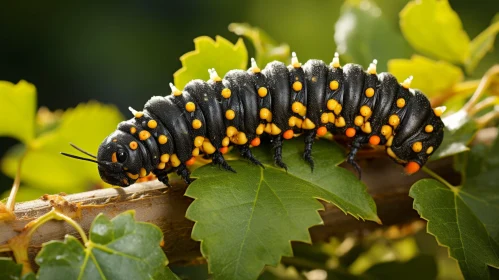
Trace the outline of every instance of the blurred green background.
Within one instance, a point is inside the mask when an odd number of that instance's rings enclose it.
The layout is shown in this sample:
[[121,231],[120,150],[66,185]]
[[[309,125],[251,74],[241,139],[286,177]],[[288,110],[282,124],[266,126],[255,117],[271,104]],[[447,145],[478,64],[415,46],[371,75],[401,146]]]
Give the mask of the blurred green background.
[[[337,0],[289,1],[274,1],[256,0],[244,2],[223,0],[219,1],[48,1],[2,1],[0,12],[0,79],[16,83],[22,78],[34,84],[38,90],[38,106],[45,106],[52,110],[73,107],[82,102],[93,100],[114,104],[128,117],[127,106],[139,108],[153,95],[165,95],[170,92],[168,83],[173,81],[173,73],[181,67],[179,56],[194,49],[193,38],[203,35],[214,36],[219,34],[235,43],[237,35],[228,31],[227,26],[232,22],[247,22],[266,31],[278,42],[287,42],[302,60],[317,58],[330,61],[335,50],[334,29],[343,1]],[[461,18],[466,32],[472,38],[487,27],[498,8],[497,0],[467,1],[468,0],[449,1]],[[383,14],[399,30],[398,14],[408,1],[397,0],[376,0]],[[499,54],[496,50],[482,61],[475,73],[481,74],[495,61],[499,61]],[[12,139],[0,138],[0,158],[16,141]],[[13,180],[0,174],[0,193],[9,188]],[[252,55],[252,45],[246,43]]]

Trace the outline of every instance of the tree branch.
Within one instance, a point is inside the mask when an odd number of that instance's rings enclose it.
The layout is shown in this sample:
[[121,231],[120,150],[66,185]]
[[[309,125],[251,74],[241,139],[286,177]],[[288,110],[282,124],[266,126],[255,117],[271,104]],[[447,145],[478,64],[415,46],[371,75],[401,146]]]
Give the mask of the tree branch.
[[[185,219],[185,213],[192,199],[183,196],[186,186],[182,182],[176,181],[172,182],[173,187],[167,188],[161,183],[157,181],[146,182],[125,188],[103,189],[64,196],[68,204],[61,205],[76,215],[75,219],[87,232],[96,214],[103,213],[109,217],[113,217],[126,210],[135,209],[137,220],[153,223],[160,227],[164,234],[164,249],[171,263],[184,263],[191,262],[200,256],[199,243],[194,241],[190,238],[193,222]],[[384,226],[405,224],[418,219],[418,215],[412,208],[412,199],[407,195],[411,185],[418,180],[428,176],[423,171],[411,176],[404,175],[402,169],[394,164],[387,156],[382,157],[358,159],[363,171],[362,181],[368,186],[368,191],[374,198],[383,226],[372,222],[359,221],[330,204],[325,204],[325,210],[320,212],[324,222],[324,226],[316,226],[310,229],[313,241],[326,240],[333,235],[337,236],[350,232],[379,228]],[[15,211],[17,220],[0,222],[0,244],[4,244],[19,233],[27,223],[48,212],[58,201],[49,195],[48,200],[40,199],[16,204]],[[29,254],[32,261],[44,242],[63,239],[66,234],[78,236],[74,228],[61,221],[50,221],[42,226],[33,234]],[[452,157],[429,163],[429,168],[453,184],[460,184],[460,175],[452,168]],[[497,136],[497,129],[485,129],[480,131],[474,142],[488,143]],[[344,163],[343,168],[352,169]]]

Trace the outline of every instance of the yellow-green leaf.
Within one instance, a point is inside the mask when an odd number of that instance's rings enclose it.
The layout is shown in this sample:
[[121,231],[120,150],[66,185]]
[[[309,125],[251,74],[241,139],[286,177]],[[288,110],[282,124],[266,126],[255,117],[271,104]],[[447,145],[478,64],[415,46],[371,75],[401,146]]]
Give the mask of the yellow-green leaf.
[[283,62],[288,62],[290,55],[290,48],[288,44],[283,43],[279,44],[273,39],[264,31],[257,27],[253,27],[246,23],[233,23],[229,25],[229,30],[240,36],[243,36],[247,38],[252,42],[255,49],[255,54],[257,63],[260,67],[264,67],[267,63],[277,60]]
[[491,25],[483,31],[472,40],[470,44],[470,55],[466,62],[465,66],[468,73],[471,73],[486,54],[486,53],[492,49],[496,36],[499,32],[499,12],[494,18]]
[[174,83],[178,88],[182,88],[190,81],[194,79],[201,79],[206,80],[209,78],[208,69],[214,68],[221,78],[229,71],[233,69],[246,69],[248,58],[247,50],[242,39],[239,39],[236,44],[233,44],[221,36],[216,36],[216,40],[206,36],[194,38],[195,50],[187,53],[180,57],[183,67],[174,73]]
[[117,124],[124,118],[115,107],[93,102],[85,104],[81,104],[75,108],[67,110],[62,116],[59,125],[55,128],[41,135],[36,139],[32,140],[28,146],[18,145],[11,148],[2,160],[2,171],[11,177],[15,174],[20,157],[25,154],[21,171],[21,179],[24,184],[51,192],[65,192],[70,193],[88,190],[102,183],[95,164],[71,159],[60,155],[61,151],[73,153],[79,153],[68,145],[71,142],[96,155],[98,147],[105,137],[116,129]]
[[412,75],[414,79],[411,85],[412,88],[417,88],[423,91],[428,96],[434,96],[450,88],[463,79],[463,74],[460,68],[444,61],[435,61],[419,55],[414,55],[409,59],[393,59],[388,62],[388,71],[392,73],[399,81],[403,81],[408,77]]
[[0,124],[0,136],[6,136],[13,137],[24,143],[27,143],[34,138],[35,131],[34,126],[35,122],[34,118],[36,109],[36,89],[34,85],[22,80],[15,85],[6,81],[0,81],[0,110],[3,116],[3,120]]
[[464,64],[469,56],[469,49],[470,41],[467,33],[463,30],[462,23],[458,15],[450,6],[447,0],[419,0],[409,2],[400,13],[400,24],[403,35],[412,46],[418,51],[424,54],[451,62]]

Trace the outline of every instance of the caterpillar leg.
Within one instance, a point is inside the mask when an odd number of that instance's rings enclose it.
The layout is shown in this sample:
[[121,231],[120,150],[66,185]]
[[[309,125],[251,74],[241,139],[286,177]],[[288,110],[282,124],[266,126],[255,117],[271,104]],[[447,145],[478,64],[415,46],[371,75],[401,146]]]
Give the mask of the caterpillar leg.
[[359,165],[355,162],[355,157],[358,151],[361,146],[361,144],[354,140],[354,141],[352,144],[352,148],[349,153],[347,157],[347,162],[353,166],[357,172],[359,177],[359,181],[361,178],[361,169]]
[[274,137],[273,138],[273,148],[275,149],[274,152],[274,158],[275,164],[284,169],[287,171],[287,166],[282,160],[282,151],[283,139],[282,135],[278,135]]
[[213,164],[217,164],[218,165],[224,169],[236,173],[236,171],[231,167],[228,164],[225,160],[222,153],[221,152],[217,150],[213,155],[212,162]]
[[179,176],[181,176],[186,183],[189,184],[193,181],[190,177],[190,173],[187,167],[184,163],[182,163],[177,167],[177,171],[176,171]]
[[316,134],[316,130],[312,129],[313,130],[305,130],[304,137],[305,135],[305,149],[303,155],[304,160],[310,165],[312,172],[314,169],[314,162],[312,156],[312,147]]
[[253,164],[260,166],[263,168],[265,168],[261,162],[255,158],[251,151],[251,150],[248,145],[243,145],[245,146],[239,146],[240,152],[243,158],[250,160]]
[[162,173],[164,172],[156,174],[157,177],[159,181],[163,183],[165,185],[169,187],[171,187],[169,183],[168,172],[166,172]]

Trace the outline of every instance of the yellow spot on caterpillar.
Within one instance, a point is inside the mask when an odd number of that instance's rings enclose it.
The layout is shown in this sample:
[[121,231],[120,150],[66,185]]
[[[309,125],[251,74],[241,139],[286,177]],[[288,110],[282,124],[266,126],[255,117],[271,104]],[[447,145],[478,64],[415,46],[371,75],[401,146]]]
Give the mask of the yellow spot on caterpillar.
[[356,116],[354,120],[354,124],[357,126],[362,126],[364,123],[364,118],[361,116]]
[[160,161],[164,163],[165,163],[169,161],[170,157],[170,155],[168,154],[163,154],[162,156],[161,154]]
[[223,80],[219,77],[219,76],[215,69],[216,68],[210,68],[212,69],[208,69],[208,71],[210,75],[210,79],[215,82],[219,82]]
[[306,118],[303,122],[302,128],[305,129],[310,130],[315,128],[316,127],[314,123],[308,118]]
[[181,163],[181,162],[176,154],[172,154],[170,158],[170,161],[173,167],[178,167]]
[[334,108],[334,112],[337,116],[338,115],[341,113],[342,109],[342,105],[340,104],[339,104]]
[[265,108],[262,108],[260,111],[259,116],[260,114],[260,119],[263,119],[269,121],[267,122],[271,122],[272,118],[272,114],[269,109]]
[[166,167],[166,163],[165,162],[161,162],[157,165],[157,169],[160,169],[161,170],[165,168]]
[[263,98],[264,97],[266,96],[268,92],[267,88],[263,87],[260,87],[258,90],[258,95]]
[[383,125],[381,130],[381,134],[387,138],[391,136],[392,135],[392,131],[393,131],[391,126],[387,125]]
[[224,139],[222,141],[222,146],[226,147],[227,146],[230,144],[230,140],[229,137],[224,137]]
[[117,158],[116,152],[115,151],[112,155],[112,162],[114,163],[118,161]]
[[291,116],[288,120],[288,124],[291,128],[292,127],[296,126],[296,120],[297,118],[293,116]]
[[271,134],[273,135],[277,135],[281,133],[281,129],[276,125],[273,122],[271,125]]
[[396,103],[396,104],[398,108],[402,108],[404,107],[406,103],[404,98],[399,98]]
[[232,110],[230,109],[226,111],[225,114],[226,119],[231,120],[233,120],[235,117],[235,112]]
[[196,105],[192,102],[187,102],[185,106],[185,109],[189,112],[194,112],[196,108]]
[[446,108],[446,106],[442,106],[432,109],[434,110],[434,114],[438,117],[439,117],[445,112]]
[[372,130],[370,122],[365,122],[363,126],[361,128],[363,132],[368,134],[372,132]]
[[133,125],[131,128],[130,126],[130,132],[131,134],[135,134],[136,133],[136,129]]
[[129,172],[126,172],[126,174],[129,178],[134,180],[138,179],[139,175],[140,174],[133,174]]
[[211,144],[212,143],[208,141],[204,141],[203,144],[203,151],[208,154],[213,154],[216,150],[216,148]]
[[231,97],[231,90],[228,88],[224,88],[221,92],[222,97],[223,97],[227,99]]
[[129,143],[129,146],[132,150],[136,150],[138,146],[137,142],[136,141],[132,141]]
[[165,135],[160,135],[158,138],[158,139],[159,144],[163,144],[162,145],[167,143],[168,139]]
[[360,109],[360,114],[365,117],[369,117],[372,113],[371,107],[370,109],[367,105],[363,105]]
[[140,177],[144,177],[147,176],[147,172],[146,169],[142,168],[141,167],[139,175]]
[[233,127],[235,126],[230,126],[228,127],[227,127],[226,131],[226,135],[229,137],[231,137],[235,135],[238,131],[237,128]]
[[143,112],[139,111],[137,113],[136,111],[134,115],[135,117],[136,118],[140,118],[145,114]]
[[245,133],[243,132],[239,132],[233,137],[232,138],[232,142],[238,145],[243,145],[247,143],[248,141],[248,140]]
[[148,125],[149,128],[154,129],[157,127],[157,122],[154,120],[149,120],[147,125]]
[[299,92],[302,88],[302,83],[298,81],[297,81],[293,83],[292,87],[294,91]]
[[272,128],[270,123],[267,123],[264,130],[267,134],[271,134]]
[[430,133],[432,132],[434,128],[433,127],[432,125],[426,125],[425,128],[425,132]]
[[199,154],[199,148],[195,147],[197,148],[194,148],[192,152],[192,156],[198,156]]
[[370,74],[376,74],[377,68],[376,70],[377,61],[375,58],[372,63],[369,66],[367,72]]
[[250,70],[251,69],[253,73],[260,73],[261,71],[256,62],[254,58],[251,58],[251,66]]
[[432,153],[434,148],[432,147],[434,146],[431,146],[427,148],[426,153],[427,154],[431,154]]
[[296,127],[298,128],[302,128],[303,123],[303,119],[299,118],[296,118]]
[[151,135],[147,130],[142,130],[139,134],[139,139],[143,141],[147,140]]
[[316,76],[313,76],[311,80],[313,82],[311,83],[316,83],[318,79]]
[[299,114],[301,116],[305,116],[306,114],[306,108],[302,103],[295,101],[292,105],[292,111],[295,113]]
[[387,148],[386,151],[389,156],[393,158],[397,159],[397,157],[394,152],[393,152],[391,148]]
[[328,115],[328,119],[329,123],[334,123],[335,121],[335,115],[331,112],[329,112]]
[[200,147],[202,144],[204,140],[204,137],[202,136],[196,136],[194,140],[194,146],[196,147]]
[[340,66],[339,56],[338,52],[335,52],[334,57],[330,65],[335,68],[339,68]]
[[422,149],[422,143],[418,141],[418,142],[413,143],[412,148],[413,151],[417,153],[419,153]]
[[194,119],[192,122],[192,126],[194,129],[198,129],[202,127],[202,122],[198,119]]
[[413,81],[413,76],[410,76],[406,79],[405,79],[403,83],[402,82],[402,86],[406,89],[409,89],[411,85],[412,79]]
[[115,138],[111,141],[113,142],[117,142],[117,139]]
[[387,141],[386,146],[392,146],[393,141],[394,137],[393,135],[389,137]]
[[328,113],[322,113],[321,116],[321,123],[324,123],[322,124],[328,123],[329,118],[328,117]]
[[338,127],[344,127],[346,124],[345,119],[342,117],[338,117],[335,121],[335,126]]
[[299,63],[297,56],[295,52],[292,52],[292,56],[291,63],[294,68],[299,68],[301,67],[301,63]]
[[335,108],[338,104],[338,102],[334,99],[329,99],[327,102],[327,108],[332,111],[332,110],[336,109]]
[[178,96],[182,95],[182,92],[176,87],[174,87],[176,86],[172,84],[174,83],[171,83],[169,84],[172,91],[172,93],[174,96]]
[[256,130],[256,134],[259,135],[263,134],[265,128],[265,124],[261,124],[263,123],[259,124]]
[[375,95],[373,94],[375,93],[373,88],[369,87],[371,88],[367,88],[365,92],[365,95],[369,98]]
[[389,124],[394,127],[398,126],[400,123],[400,118],[396,115],[394,114],[389,117]]
[[331,81],[329,84],[329,88],[332,90],[337,90],[339,87],[339,82],[335,80]]

